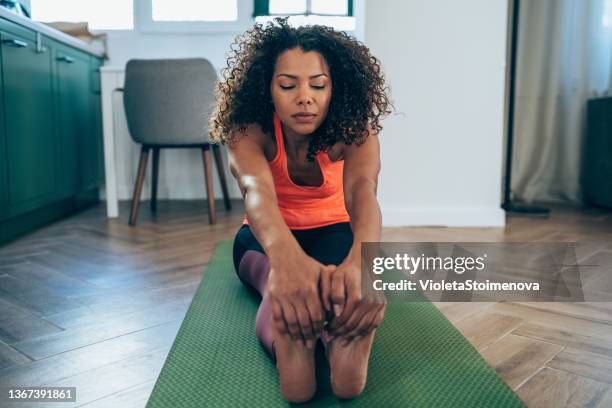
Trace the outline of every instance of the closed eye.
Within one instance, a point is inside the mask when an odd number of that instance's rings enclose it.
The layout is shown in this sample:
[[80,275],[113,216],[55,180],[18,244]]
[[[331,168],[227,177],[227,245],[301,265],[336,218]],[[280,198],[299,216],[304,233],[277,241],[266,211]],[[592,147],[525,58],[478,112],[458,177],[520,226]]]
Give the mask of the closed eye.
[[[289,90],[295,88],[295,86],[284,86],[280,85],[280,88],[284,90]],[[311,87],[315,89],[321,90],[325,88],[325,85],[320,86],[316,86],[312,85]]]

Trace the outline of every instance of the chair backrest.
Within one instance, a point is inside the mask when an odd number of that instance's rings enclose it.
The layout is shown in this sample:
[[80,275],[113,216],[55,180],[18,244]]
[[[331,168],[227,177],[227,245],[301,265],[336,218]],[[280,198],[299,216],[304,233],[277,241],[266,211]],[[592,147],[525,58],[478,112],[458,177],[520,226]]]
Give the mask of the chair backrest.
[[186,59],[132,60],[127,62],[124,89],[124,104],[129,130],[134,142],[153,145],[179,145],[208,143],[208,132],[207,123],[215,102],[215,87],[217,76],[213,66],[208,60],[202,58]]

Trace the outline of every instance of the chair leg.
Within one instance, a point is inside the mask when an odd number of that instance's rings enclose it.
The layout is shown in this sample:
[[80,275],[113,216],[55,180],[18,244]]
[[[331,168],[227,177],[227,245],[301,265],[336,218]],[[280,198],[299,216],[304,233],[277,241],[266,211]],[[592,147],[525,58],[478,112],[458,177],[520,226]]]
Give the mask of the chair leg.
[[160,147],[153,147],[152,173],[152,185],[150,207],[152,212],[156,212],[157,196],[158,181],[159,167],[159,161]]
[[216,221],[214,203],[214,195],[212,173],[212,166],[210,152],[208,146],[202,148],[202,153],[204,168],[204,173],[206,184],[209,218],[209,223],[215,225]]
[[212,145],[213,152],[219,178],[223,194],[224,204],[226,210],[231,210],[231,203],[229,197],[228,189],[224,169],[222,156],[220,148],[218,145]]
[[130,214],[129,225],[134,226],[136,223],[141,193],[146,171],[147,160],[148,158],[149,146],[143,145],[141,149],[138,172],[133,195],[131,206],[131,210]]

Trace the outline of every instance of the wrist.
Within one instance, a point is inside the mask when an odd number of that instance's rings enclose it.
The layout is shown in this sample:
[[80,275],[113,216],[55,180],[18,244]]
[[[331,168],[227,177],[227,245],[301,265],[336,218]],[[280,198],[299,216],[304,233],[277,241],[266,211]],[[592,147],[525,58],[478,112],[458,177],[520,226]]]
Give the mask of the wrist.
[[343,262],[343,263],[357,265],[355,266],[360,266],[361,254],[361,244],[357,242],[352,245],[352,246],[347,256]]
[[306,255],[302,249],[297,242],[286,241],[282,242],[282,241],[271,245],[266,252],[268,256],[270,265],[273,268],[278,265],[284,263],[288,260],[294,260]]

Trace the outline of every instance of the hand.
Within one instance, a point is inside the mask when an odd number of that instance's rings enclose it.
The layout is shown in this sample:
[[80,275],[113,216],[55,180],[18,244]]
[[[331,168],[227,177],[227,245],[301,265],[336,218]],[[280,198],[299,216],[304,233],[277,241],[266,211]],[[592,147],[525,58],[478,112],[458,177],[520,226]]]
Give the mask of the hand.
[[366,336],[379,326],[384,316],[386,308],[386,300],[383,293],[371,289],[362,291],[362,277],[359,263],[347,259],[335,270],[327,270],[323,272],[321,283],[323,303],[327,311],[333,310],[335,316],[327,327],[327,329],[333,338],[343,337],[341,344],[345,345],[354,339]]
[[285,253],[282,259],[272,260],[268,283],[268,293],[272,307],[274,322],[278,331],[289,336],[298,343],[302,342],[307,348],[313,348],[314,340],[320,336],[325,321],[324,314],[319,295],[318,284],[322,271],[332,270],[302,252],[297,251],[294,253]]

